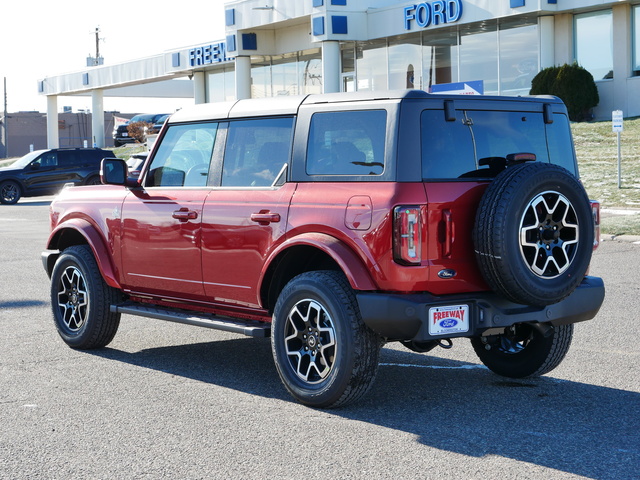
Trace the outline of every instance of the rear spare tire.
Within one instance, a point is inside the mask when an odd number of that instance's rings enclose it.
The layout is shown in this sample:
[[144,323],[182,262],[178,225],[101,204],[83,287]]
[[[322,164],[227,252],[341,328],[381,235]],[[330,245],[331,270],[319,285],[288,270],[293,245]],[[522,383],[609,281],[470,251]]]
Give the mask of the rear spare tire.
[[582,280],[588,268],[593,249],[594,233],[592,212],[586,192],[575,176],[565,169],[556,165],[536,162],[509,167],[498,175],[487,189],[478,207],[473,234],[476,258],[485,281],[495,292],[516,303],[541,306],[557,303],[572,293]]

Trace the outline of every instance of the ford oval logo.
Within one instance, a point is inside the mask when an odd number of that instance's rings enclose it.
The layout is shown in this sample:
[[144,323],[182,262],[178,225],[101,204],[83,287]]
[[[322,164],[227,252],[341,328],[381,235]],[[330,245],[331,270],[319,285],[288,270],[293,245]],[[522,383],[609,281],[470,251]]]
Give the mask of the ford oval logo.
[[444,269],[440,271],[439,271],[437,275],[441,278],[444,279],[449,279],[455,277],[457,273],[455,270],[451,269]]
[[455,319],[451,318],[446,318],[439,322],[440,327],[443,328],[451,328],[455,327],[458,323],[459,322]]

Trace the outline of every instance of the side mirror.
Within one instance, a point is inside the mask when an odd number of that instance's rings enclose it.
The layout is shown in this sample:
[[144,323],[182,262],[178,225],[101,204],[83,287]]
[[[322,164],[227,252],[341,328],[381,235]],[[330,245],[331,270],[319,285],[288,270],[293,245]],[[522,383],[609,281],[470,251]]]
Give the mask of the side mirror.
[[127,177],[128,168],[124,160],[116,158],[104,158],[101,162],[100,175],[101,183],[109,185],[119,185],[128,186]]

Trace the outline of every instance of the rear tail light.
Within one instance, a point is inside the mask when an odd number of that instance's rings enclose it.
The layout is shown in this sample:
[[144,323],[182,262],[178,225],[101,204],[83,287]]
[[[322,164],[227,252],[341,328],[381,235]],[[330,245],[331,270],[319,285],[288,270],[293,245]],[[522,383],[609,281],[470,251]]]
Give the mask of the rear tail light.
[[593,249],[598,248],[600,240],[600,202],[592,200],[590,201],[594,224],[594,240]]
[[393,248],[394,256],[394,260],[398,263],[405,265],[419,265],[421,261],[422,228],[421,227],[421,210],[419,206],[399,206],[394,209],[394,243]]

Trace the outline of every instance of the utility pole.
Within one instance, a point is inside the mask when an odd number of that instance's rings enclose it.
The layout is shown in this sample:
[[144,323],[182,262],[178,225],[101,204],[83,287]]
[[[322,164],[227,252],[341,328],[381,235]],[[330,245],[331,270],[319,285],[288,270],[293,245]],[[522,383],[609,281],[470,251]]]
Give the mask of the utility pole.
[[94,32],[91,33],[95,35],[95,51],[96,49],[95,58],[89,55],[87,58],[87,66],[89,67],[103,65],[104,59],[100,55],[100,41],[105,39],[101,39],[99,35],[100,33],[100,26],[96,27]]
[[99,34],[100,33],[99,26],[95,29],[96,54],[96,65],[98,65],[99,60],[100,56],[99,51],[99,45],[100,41]]
[[2,124],[3,128],[4,150],[4,157],[8,159],[8,142],[7,125],[8,121],[7,102],[7,80],[4,76],[4,90],[3,88],[4,96],[4,112]]

